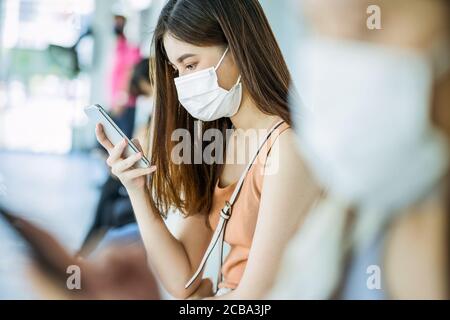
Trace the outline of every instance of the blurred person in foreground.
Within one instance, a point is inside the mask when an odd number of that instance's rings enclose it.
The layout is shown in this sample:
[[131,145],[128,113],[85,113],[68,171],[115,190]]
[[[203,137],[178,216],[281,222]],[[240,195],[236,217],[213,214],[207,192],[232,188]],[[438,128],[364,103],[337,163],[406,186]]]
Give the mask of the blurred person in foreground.
[[[341,1],[309,0],[303,2],[303,8],[312,25],[314,33],[298,49],[299,65],[295,73],[298,87],[305,106],[293,105],[300,145],[320,181],[327,187],[327,195],[312,212],[289,245],[275,286],[267,297],[291,299],[448,299],[450,285],[449,242],[450,236],[449,147],[450,125],[450,2],[441,0],[422,0],[372,1],[350,0]],[[368,5],[377,5],[381,10],[382,30],[370,30],[366,25]]]

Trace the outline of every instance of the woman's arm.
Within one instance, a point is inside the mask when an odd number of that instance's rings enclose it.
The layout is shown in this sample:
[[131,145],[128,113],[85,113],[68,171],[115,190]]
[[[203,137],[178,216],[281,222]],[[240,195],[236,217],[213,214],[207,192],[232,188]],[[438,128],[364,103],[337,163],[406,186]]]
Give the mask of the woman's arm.
[[200,284],[200,278],[189,288],[185,290],[184,286],[196,270],[206,249],[212,234],[205,223],[204,216],[194,216],[184,219],[177,237],[173,236],[166,226],[161,216],[151,210],[150,196],[146,188],[146,176],[154,172],[155,168],[143,169],[133,169],[134,164],[142,158],[142,153],[131,156],[127,159],[123,159],[122,155],[127,145],[125,141],[114,147],[105,135],[101,126],[96,129],[98,140],[106,149],[110,155],[107,162],[112,169],[112,173],[118,177],[127,190],[131,200],[148,258],[153,270],[158,276],[163,285],[170,294],[176,298],[183,299],[192,295]]
[[396,220],[391,227],[387,237],[384,260],[384,264],[381,268],[381,274],[384,281],[384,288],[391,299],[448,299],[447,282],[448,269],[447,258],[447,235],[448,217],[444,202],[436,196],[410,209]]
[[153,270],[168,292],[176,298],[181,299],[185,299],[194,293],[200,285],[201,279],[201,274],[197,280],[189,289],[185,289],[184,287],[196,270],[202,258],[211,237],[212,233],[206,226],[204,216],[197,215],[186,218],[182,220],[178,233],[174,236],[168,229],[161,216],[153,213],[150,206],[150,201],[148,193],[131,193],[130,197],[148,258]]
[[277,170],[273,170],[273,174],[265,175],[257,224],[246,268],[238,288],[232,292],[220,297],[214,297],[214,299],[261,299],[271,287],[275,278],[283,252],[289,240],[301,224],[310,208],[320,194],[320,190],[295,148],[296,143],[294,133],[290,130],[279,136],[273,147],[268,160],[273,161],[278,161]]

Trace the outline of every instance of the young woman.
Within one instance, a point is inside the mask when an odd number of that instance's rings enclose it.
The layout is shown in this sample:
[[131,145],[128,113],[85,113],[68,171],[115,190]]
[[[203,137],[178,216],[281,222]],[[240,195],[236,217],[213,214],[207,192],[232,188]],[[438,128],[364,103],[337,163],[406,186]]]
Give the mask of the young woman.
[[[271,286],[283,248],[318,194],[318,189],[294,148],[295,140],[288,108],[290,77],[286,64],[258,0],[170,0],[162,11],[154,34],[156,95],[151,158],[156,167],[135,170],[133,166],[143,154],[126,159],[122,158],[125,142],[114,147],[106,137],[101,127],[96,128],[98,140],[109,152],[108,164],[127,189],[131,199],[148,257],[154,271],[170,294],[177,298],[213,296],[210,284],[199,277],[192,278],[200,265],[215,230],[225,219],[220,211],[236,189],[240,190],[225,230],[225,240],[231,248],[221,269],[223,277],[217,297],[234,299],[259,298]],[[197,119],[202,120],[202,133],[209,129],[219,130],[224,138],[221,145],[227,161],[176,164],[171,156],[177,143],[171,137],[176,129],[186,129],[193,138],[198,127]],[[184,214],[183,224],[176,236],[170,233],[161,217],[174,208]],[[249,132],[260,130],[270,131],[276,128],[268,139],[250,139],[248,144],[241,143]],[[232,155],[241,154],[250,160],[261,145],[262,149],[248,172],[246,163],[230,161]],[[268,163],[276,163],[276,169],[266,174]],[[225,138],[229,129],[234,129],[227,145]],[[246,173],[242,188],[237,182]],[[147,189],[147,176],[153,173]],[[190,278],[194,282],[187,287]]]

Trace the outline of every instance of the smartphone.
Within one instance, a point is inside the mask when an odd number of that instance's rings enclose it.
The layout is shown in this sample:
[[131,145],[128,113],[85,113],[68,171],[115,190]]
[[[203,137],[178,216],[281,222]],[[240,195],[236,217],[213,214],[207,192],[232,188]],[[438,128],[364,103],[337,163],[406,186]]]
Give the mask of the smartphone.
[[[128,157],[140,152],[138,147],[127,137],[112,119],[104,109],[99,104],[95,104],[85,108],[85,113],[92,122],[96,124],[101,124],[106,135],[113,145],[115,146],[123,141],[124,138],[127,141],[128,145],[125,151],[124,156]],[[136,163],[135,167],[140,168],[147,168],[151,167],[151,165],[147,158],[143,156],[140,161]]]

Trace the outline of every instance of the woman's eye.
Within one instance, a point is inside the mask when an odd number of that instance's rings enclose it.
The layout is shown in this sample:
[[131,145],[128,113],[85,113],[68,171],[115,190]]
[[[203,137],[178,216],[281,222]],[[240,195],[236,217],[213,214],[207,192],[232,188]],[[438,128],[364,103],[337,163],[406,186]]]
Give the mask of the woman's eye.
[[193,64],[189,64],[191,65],[187,65],[186,68],[187,71],[193,71],[194,70],[196,66]]

